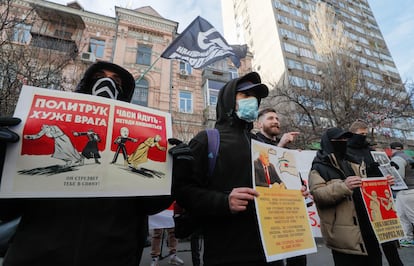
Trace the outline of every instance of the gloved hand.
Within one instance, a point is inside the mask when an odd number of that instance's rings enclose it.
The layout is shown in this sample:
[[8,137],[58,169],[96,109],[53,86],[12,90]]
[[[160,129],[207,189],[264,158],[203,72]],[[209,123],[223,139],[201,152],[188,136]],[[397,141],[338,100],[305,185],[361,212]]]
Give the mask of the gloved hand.
[[5,156],[7,143],[13,143],[17,142],[20,138],[17,134],[8,128],[8,126],[13,126],[18,124],[22,121],[18,118],[10,117],[0,117],[0,181],[2,175]]
[[13,126],[18,124],[22,121],[18,118],[10,117],[0,117],[0,142],[4,143],[7,142],[15,143],[16,142],[20,139],[18,135],[14,132],[9,129],[8,126]]
[[180,140],[175,138],[172,138],[168,139],[169,144],[174,145],[176,145],[168,150],[168,153],[172,155],[174,160],[184,160],[193,161],[194,159],[192,155],[190,147],[188,146],[189,145],[184,143]]
[[193,164],[194,158],[191,151],[189,145],[184,143],[180,140],[173,138],[168,139],[169,144],[174,146],[167,151],[171,154],[173,158],[172,181],[172,194],[174,198],[180,190],[182,184],[185,183],[185,177],[192,175],[193,171]]
[[394,161],[391,161],[390,164],[391,166],[395,167],[396,170],[400,170],[399,169],[398,163],[397,165]]

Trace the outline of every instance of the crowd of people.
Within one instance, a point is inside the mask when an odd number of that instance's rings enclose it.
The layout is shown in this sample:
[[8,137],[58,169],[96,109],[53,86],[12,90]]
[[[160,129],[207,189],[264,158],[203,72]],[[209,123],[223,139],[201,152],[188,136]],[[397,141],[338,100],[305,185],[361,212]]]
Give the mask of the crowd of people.
[[[270,186],[276,183],[283,185],[265,152],[252,161],[251,148],[251,139],[272,145],[287,148],[301,132],[288,132],[283,134],[277,111],[272,108],[264,108],[259,111],[261,101],[268,96],[269,90],[255,71],[231,80],[219,91],[216,109],[217,117],[215,126],[219,134],[219,148],[213,171],[209,173],[208,137],[206,131],[199,132],[188,144],[177,143],[169,151],[173,158],[173,179],[171,196],[91,198],[0,199],[0,221],[22,217],[3,262],[3,266],[38,265],[117,265],[133,266],[140,265],[142,253],[148,233],[147,216],[164,210],[175,201],[197,219],[196,242],[201,236],[204,242],[203,257],[198,259],[199,265],[216,266],[307,265],[306,254],[282,260],[267,263],[261,241],[254,200],[259,194],[253,187],[252,163],[257,164],[256,181],[260,186]],[[303,181],[301,191],[304,198],[312,196],[320,218],[322,235],[327,247],[331,249],[335,265],[382,265],[382,251],[390,266],[403,265],[398,253],[399,244],[413,245],[414,203],[414,160],[404,154],[402,143],[392,143],[392,159],[409,189],[395,192],[397,210],[406,236],[400,242],[392,241],[380,244],[376,238],[363,202],[361,189],[362,178],[383,176],[370,153],[372,148],[367,141],[368,125],[359,119],[347,130],[334,127],[322,133],[321,146],[312,163],[309,176],[309,189]],[[135,84],[132,75],[122,67],[108,62],[99,62],[92,65],[85,73],[76,92],[100,96],[127,102],[131,100]],[[169,264],[180,265],[186,263],[176,255],[177,241],[174,235],[174,227],[167,230],[157,229],[152,232],[152,266],[158,265],[160,243],[164,231],[168,234]],[[98,165],[100,156],[95,147],[98,137],[79,132],[75,136],[87,135],[90,142],[81,154],[86,158],[94,158]],[[118,153],[122,151],[125,163],[129,160],[124,150],[120,146],[112,162],[116,162]],[[1,148],[5,149],[7,141],[17,139],[1,138]],[[394,185],[394,176],[386,175],[388,185]],[[256,121],[258,131],[255,135],[252,130]],[[152,138],[152,146],[156,145],[159,137]],[[118,146],[126,142],[119,141]],[[124,134],[125,141],[129,134]]]

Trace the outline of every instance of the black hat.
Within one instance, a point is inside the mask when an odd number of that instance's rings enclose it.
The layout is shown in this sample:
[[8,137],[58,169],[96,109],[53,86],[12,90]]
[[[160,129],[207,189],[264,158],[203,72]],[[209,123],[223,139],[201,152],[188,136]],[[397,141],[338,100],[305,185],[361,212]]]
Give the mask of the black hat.
[[353,135],[354,134],[348,131],[344,131],[344,130],[340,128],[335,127],[333,128],[329,128],[326,133],[329,140],[334,139],[348,139],[352,137]]
[[402,143],[400,142],[392,142],[391,144],[390,142],[390,147],[391,149],[395,149],[402,150],[404,147]]
[[258,99],[264,98],[268,96],[269,91],[267,86],[266,85],[261,83],[261,80],[259,74],[255,72],[251,72],[240,78],[239,79],[237,83],[236,90],[239,92],[247,91],[249,90],[254,91],[255,94]]
[[127,102],[130,102],[135,88],[135,81],[133,77],[127,70],[120,66],[112,63],[103,61],[99,61],[91,65],[86,71],[83,77],[77,87],[76,92],[88,94],[92,94],[92,87],[93,77],[96,72],[103,70],[108,70],[113,72],[119,75],[122,81],[122,90],[116,99]]

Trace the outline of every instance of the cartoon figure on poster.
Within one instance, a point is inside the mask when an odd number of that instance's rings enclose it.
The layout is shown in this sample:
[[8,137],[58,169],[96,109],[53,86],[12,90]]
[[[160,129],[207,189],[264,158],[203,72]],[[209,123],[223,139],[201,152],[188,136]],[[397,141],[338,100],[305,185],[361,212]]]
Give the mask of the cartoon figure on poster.
[[90,159],[94,159],[96,164],[100,164],[99,158],[101,158],[98,147],[98,142],[102,142],[98,134],[93,131],[93,129],[89,129],[88,131],[84,132],[73,132],[74,137],[82,136],[86,136],[88,140],[88,141],[83,149],[81,155],[85,158]]
[[121,127],[120,132],[120,136],[119,136],[114,140],[114,144],[117,144],[117,148],[112,161],[111,164],[117,163],[116,162],[119,154],[121,151],[124,159],[124,165],[127,165],[128,163],[128,154],[126,149],[126,145],[125,145],[127,141],[135,142],[139,141],[137,139],[129,137],[129,129],[126,127]]
[[[60,159],[66,163],[63,165],[58,165],[58,167],[55,165],[42,168],[37,168],[29,170],[23,170],[19,173],[42,174],[52,174],[57,173],[62,171],[62,168],[71,168],[75,166],[83,165],[84,162],[82,157],[73,145],[70,139],[63,131],[63,130],[56,125],[51,125],[43,124],[40,131],[38,133],[30,135],[24,135],[24,139],[31,140],[35,140],[45,136],[54,140],[54,150],[52,156],[53,158]],[[65,171],[74,170],[72,169],[66,169]]]
[[148,153],[151,148],[156,148],[161,151],[165,151],[166,147],[161,146],[159,142],[162,140],[161,135],[156,135],[153,137],[148,137],[144,142],[140,143],[136,149],[128,158],[128,163],[130,164],[130,168],[134,171],[145,175],[150,177],[154,175],[161,177],[165,174],[164,173],[146,168],[138,168],[138,165],[144,163],[148,161]]
[[279,177],[277,173],[274,165],[270,162],[269,157],[268,151],[264,150],[266,149],[260,149],[258,158],[254,161],[255,179],[255,186],[271,187],[275,185],[280,186],[280,188],[286,188],[282,181]]
[[370,214],[372,222],[373,221],[378,221],[383,219],[382,215],[381,214],[381,208],[380,210],[381,204],[380,199],[377,195],[377,192],[374,190],[371,191],[371,194],[367,193],[365,189],[362,189],[363,194],[370,199],[369,204]]
[[385,197],[384,198],[382,197],[380,198],[381,204],[385,209],[385,210],[390,211],[396,211],[396,206],[395,208],[394,200],[392,196],[390,191],[387,189],[385,189],[384,192]]
[[362,188],[363,196],[364,196],[367,207],[371,221],[374,222],[388,219],[392,219],[397,218],[396,210],[394,204],[394,200],[390,191],[388,188],[383,189],[372,189],[369,191],[366,190],[366,188]]

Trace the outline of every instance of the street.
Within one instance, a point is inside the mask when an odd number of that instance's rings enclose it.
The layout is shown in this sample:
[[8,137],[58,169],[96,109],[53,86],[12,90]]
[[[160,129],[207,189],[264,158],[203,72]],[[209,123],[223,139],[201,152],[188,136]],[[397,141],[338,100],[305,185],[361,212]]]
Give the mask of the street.
[[[308,266],[329,266],[333,265],[332,255],[329,249],[324,246],[324,245],[319,238],[317,241],[317,253],[307,255]],[[185,261],[184,265],[191,266],[192,264],[191,259],[190,242],[186,240],[184,241],[180,241],[178,245],[178,256]],[[406,266],[414,265],[414,247],[402,247],[398,249],[401,258],[403,262]],[[143,255],[140,266],[150,266],[151,262],[151,255],[150,257],[151,248],[147,246],[144,250]],[[171,265],[168,262],[168,258],[160,259],[159,266],[164,266]],[[164,244],[162,255],[165,256],[169,252]],[[384,256],[383,259],[383,266],[389,266]],[[0,265],[2,265],[2,258],[0,258]]]
[[[307,266],[330,266],[334,265],[331,253],[329,249],[325,247],[321,239],[317,239],[316,243],[318,252],[311,254],[307,255]],[[183,241],[181,240],[178,245],[178,256],[184,260],[184,265],[191,266],[192,264],[191,260],[190,243],[189,241]],[[414,247],[402,247],[398,249],[401,259],[406,266],[414,265]],[[147,246],[144,250],[143,255],[140,266],[150,266],[151,262],[151,258],[150,254],[151,248]],[[166,257],[159,262],[159,266],[164,266],[171,265],[168,262],[168,258]],[[162,255],[165,256],[168,254],[168,249],[164,243]],[[389,266],[384,256],[383,257],[383,266]]]

